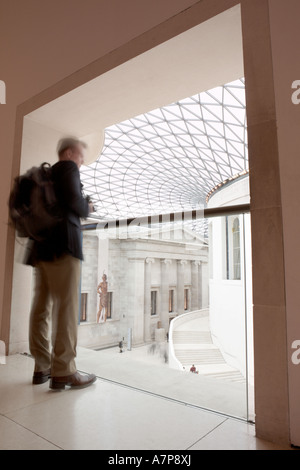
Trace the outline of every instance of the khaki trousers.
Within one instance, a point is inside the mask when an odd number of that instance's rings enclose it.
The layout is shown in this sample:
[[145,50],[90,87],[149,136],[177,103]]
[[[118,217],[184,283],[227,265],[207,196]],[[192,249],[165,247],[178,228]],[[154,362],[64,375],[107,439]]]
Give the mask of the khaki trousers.
[[[52,377],[60,377],[74,374],[77,370],[75,362],[76,353],[79,304],[80,260],[69,255],[65,255],[51,262],[39,262],[36,268],[36,278],[35,293],[31,310],[29,334],[30,351],[35,360],[35,372],[45,371],[50,368]],[[51,353],[50,324],[52,328],[52,351]]]

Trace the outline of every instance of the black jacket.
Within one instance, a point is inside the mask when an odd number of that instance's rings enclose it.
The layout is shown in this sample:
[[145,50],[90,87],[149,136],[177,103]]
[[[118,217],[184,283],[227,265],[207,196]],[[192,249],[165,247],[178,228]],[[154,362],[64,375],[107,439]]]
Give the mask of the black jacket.
[[82,194],[79,169],[74,161],[60,161],[52,167],[54,186],[56,194],[62,214],[62,220],[51,232],[46,240],[42,242],[33,242],[27,264],[35,265],[39,261],[52,261],[56,258],[65,254],[69,254],[81,260],[83,259],[81,229],[80,218],[84,218],[88,216],[89,212],[89,206],[87,201]]

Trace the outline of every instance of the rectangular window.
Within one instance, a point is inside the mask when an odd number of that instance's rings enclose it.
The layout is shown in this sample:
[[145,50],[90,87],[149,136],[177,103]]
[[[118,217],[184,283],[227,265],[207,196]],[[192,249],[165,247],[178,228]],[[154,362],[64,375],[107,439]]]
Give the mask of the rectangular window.
[[88,294],[86,293],[82,293],[81,296],[81,303],[80,318],[80,322],[86,322],[87,320],[87,304]]
[[184,309],[185,311],[189,310],[189,289],[184,289]]
[[226,220],[226,280],[241,280],[241,258],[240,251],[241,253],[240,242],[240,222],[239,217],[233,217],[235,216],[228,217],[227,215]]
[[112,317],[113,301],[113,294],[112,292],[108,292],[108,296],[107,311],[107,319],[111,319]]
[[234,221],[232,230],[233,234],[233,275],[234,279],[239,280],[241,279],[241,274],[240,245],[240,223],[238,218],[237,217]]
[[169,313],[173,312],[174,310],[174,290],[170,290],[169,293]]
[[152,291],[151,294],[151,315],[156,315],[157,313],[157,291]]
[[225,219],[226,223],[226,279],[229,280],[230,278],[230,252],[229,233],[229,222],[228,217],[227,215]]

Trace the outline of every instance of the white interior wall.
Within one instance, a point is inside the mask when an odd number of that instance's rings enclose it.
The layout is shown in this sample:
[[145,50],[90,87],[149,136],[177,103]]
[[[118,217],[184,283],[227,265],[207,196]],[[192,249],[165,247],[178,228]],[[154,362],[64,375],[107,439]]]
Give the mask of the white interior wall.
[[[246,376],[247,372],[252,385],[254,380],[253,361],[253,323],[252,300],[252,268],[250,214],[240,215],[241,236],[241,280],[226,280],[226,250],[225,217],[211,219],[210,238],[210,259],[212,266],[210,270],[209,293],[210,327],[214,342],[219,347],[228,363],[237,368]],[[249,199],[249,185],[248,177],[237,181],[218,191],[211,199],[208,205],[214,207],[216,203],[215,197],[218,205],[226,205],[234,200],[237,205]],[[248,363],[246,360],[248,355]]]

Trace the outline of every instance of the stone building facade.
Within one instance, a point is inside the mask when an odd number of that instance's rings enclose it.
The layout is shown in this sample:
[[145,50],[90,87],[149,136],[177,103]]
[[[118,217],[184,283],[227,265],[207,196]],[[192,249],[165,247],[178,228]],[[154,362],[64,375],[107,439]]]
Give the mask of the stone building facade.
[[[157,339],[158,329],[166,337],[171,319],[186,312],[208,307],[208,246],[204,239],[187,230],[183,230],[166,240],[153,234],[140,236],[136,238],[103,238],[94,230],[83,232],[84,261],[82,265],[81,298],[81,305],[79,335],[79,345],[92,348],[103,348],[118,344],[121,340],[126,342],[130,330],[133,346],[151,342]],[[100,301],[100,297],[97,293],[97,288],[104,275],[107,281],[107,319],[97,321]]]

